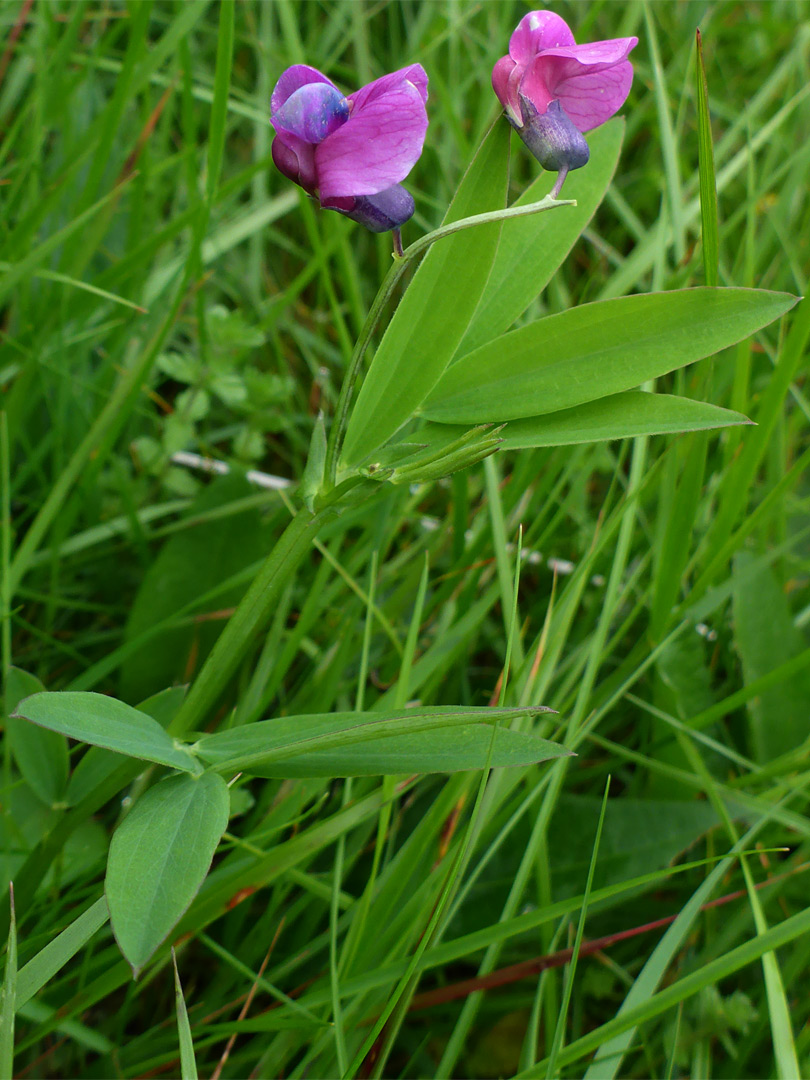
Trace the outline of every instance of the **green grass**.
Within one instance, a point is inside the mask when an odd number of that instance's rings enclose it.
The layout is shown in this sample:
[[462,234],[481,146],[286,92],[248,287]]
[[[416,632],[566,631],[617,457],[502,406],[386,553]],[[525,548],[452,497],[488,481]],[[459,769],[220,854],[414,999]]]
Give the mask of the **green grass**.
[[[74,747],[67,790],[57,747],[33,759],[5,726],[2,792],[3,1061],[27,1076],[339,1076],[789,1077],[810,1072],[809,930],[805,868],[809,860],[810,512],[807,370],[808,301],[750,341],[657,382],[658,388],[745,412],[757,428],[500,454],[445,481],[393,488],[331,522],[275,598],[267,631],[229,682],[209,727],[303,713],[495,702],[550,705],[556,712],[513,722],[570,746],[579,756],[536,767],[447,776],[234,782],[231,819],[206,885],[136,983],[113,938],[102,899],[105,858],[115,824],[155,777],[125,761],[93,780]],[[288,493],[251,485],[247,470],[300,479],[319,408],[331,415],[358,332],[390,263],[390,242],[316,207],[272,169],[269,91],[286,65],[306,61],[349,89],[416,60],[428,70],[430,126],[425,151],[407,182],[418,204],[405,244],[438,225],[497,107],[488,80],[525,3],[326,0],[7,3],[0,5],[0,485],[2,657],[6,714],[35,687],[110,692],[133,705],[193,678],[290,516]],[[810,7],[799,1],[559,4],[580,41],[638,34],[623,156],[606,200],[526,319],[603,298],[714,282],[805,294],[809,274]],[[215,479],[171,460],[181,450],[226,461],[236,475]],[[510,194],[517,199],[540,168],[515,141]],[[695,27],[701,27],[707,97],[695,76]],[[381,1015],[391,1016],[369,1056],[366,1045]],[[587,943],[613,934],[597,953]]]

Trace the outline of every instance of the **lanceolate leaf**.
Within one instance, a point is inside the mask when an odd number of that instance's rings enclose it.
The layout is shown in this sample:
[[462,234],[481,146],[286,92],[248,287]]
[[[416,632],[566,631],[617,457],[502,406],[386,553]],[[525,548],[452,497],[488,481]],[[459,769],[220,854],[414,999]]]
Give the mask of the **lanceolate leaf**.
[[[372,450],[386,442],[411,415],[432,389],[455,352],[478,303],[492,267],[501,228],[500,222],[473,228],[436,242],[429,250],[397,308],[365,378],[349,423],[343,450],[343,461],[349,465],[362,461]],[[463,179],[443,223],[448,223],[479,213],[504,208],[506,199],[509,143],[509,127],[501,119],[492,127]]]
[[628,391],[551,414],[512,421],[499,432],[502,449],[514,449],[604,441],[645,435],[666,434],[726,427],[751,422],[741,414],[706,403],[670,395],[646,393],[641,391]]
[[206,876],[219,841],[227,825],[229,810],[229,793],[226,783],[217,773],[207,773],[199,777],[180,775],[167,778],[148,791],[135,805],[116,832],[111,843],[105,886],[113,931],[121,949],[136,975],[175,925],[194,898]]
[[150,761],[188,772],[201,772],[200,764],[189,752],[177,744],[152,717],[114,698],[87,692],[51,692],[35,694],[23,700],[18,706],[15,715],[74,739],[82,741],[132,757]]
[[486,344],[450,366],[420,411],[429,419],[453,423],[487,423],[551,413],[624,391],[712,354],[748,336],[788,311],[797,301],[789,294],[747,289],[706,287],[627,297],[588,304],[537,321]]
[[[270,720],[203,738],[195,747],[201,758],[222,772],[239,770],[270,777],[305,776],[352,776],[407,772],[447,772],[484,767],[495,721],[505,721],[542,710],[437,707],[433,709],[408,709],[389,714],[376,712],[323,714]],[[496,733],[493,765],[523,765],[569,754],[564,748],[532,734],[519,733],[500,727]]]
[[[619,158],[625,127],[624,118],[616,118],[588,134],[590,157],[587,167],[570,173],[566,180],[565,197],[577,200],[577,207],[568,207],[558,212],[504,221],[499,245],[491,273],[471,324],[457,350],[457,355],[462,356],[505,332],[546,287],[553,274],[564,260],[599,206],[612,179]],[[527,205],[549,195],[557,174],[545,171],[515,202],[515,206]]]

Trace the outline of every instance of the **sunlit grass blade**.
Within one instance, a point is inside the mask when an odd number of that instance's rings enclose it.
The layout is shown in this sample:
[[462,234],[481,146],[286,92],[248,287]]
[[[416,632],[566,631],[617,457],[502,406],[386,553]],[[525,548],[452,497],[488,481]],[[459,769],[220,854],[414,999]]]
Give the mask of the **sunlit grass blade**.
[[710,285],[719,285],[719,228],[713,142],[706,73],[701,34],[699,28],[696,32],[696,78],[697,100],[699,186],[701,217],[702,252],[705,284]]
[[12,1077],[14,1073],[13,1065],[14,1057],[15,1017],[17,1006],[17,933],[13,886],[9,884],[10,924],[7,946],[4,978],[2,990],[2,1007],[0,1011],[0,1075],[4,1077]]
[[181,1076],[183,1080],[197,1080],[198,1075],[192,1035],[189,1020],[178,969],[175,951],[173,947],[171,953],[173,965],[178,1032],[180,1051]]
[[575,979],[577,966],[594,876],[609,794],[610,778],[608,777],[597,827],[583,898],[570,965],[567,973],[561,1008],[557,1020],[550,1054],[548,1060],[546,1075],[549,1080],[556,1075],[556,1062],[564,1040],[566,1023]]

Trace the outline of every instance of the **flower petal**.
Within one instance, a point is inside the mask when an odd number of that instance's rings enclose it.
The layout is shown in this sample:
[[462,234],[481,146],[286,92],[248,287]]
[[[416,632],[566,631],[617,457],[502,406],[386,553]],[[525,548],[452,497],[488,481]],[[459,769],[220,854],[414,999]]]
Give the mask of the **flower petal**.
[[530,12],[521,19],[510,39],[509,48],[509,56],[520,65],[528,65],[539,52],[551,48],[575,45],[575,39],[569,27],[561,17],[550,11],[541,10]]
[[353,116],[368,104],[393,90],[399,89],[406,83],[411,83],[418,91],[424,104],[427,100],[428,77],[423,67],[419,64],[413,64],[382,77],[370,83],[348,96]]
[[400,86],[376,96],[362,94],[377,84],[372,84],[356,94],[349,120],[316,148],[315,157],[319,190],[322,201],[338,197],[376,194],[404,179],[420,156],[427,127],[427,118],[422,90],[410,80],[400,81]]
[[564,47],[547,51],[534,59],[521,83],[520,92],[530,99],[539,112],[543,112],[551,100],[559,100],[570,118],[582,132],[591,130],[607,120],[622,106],[629,93],[633,77],[633,69],[626,57],[637,43],[637,38],[611,40],[585,45]]
[[308,83],[295,91],[271,117],[271,121],[277,133],[291,135],[311,144],[317,144],[345,123],[349,116],[349,103],[332,84],[318,83]]
[[305,85],[313,83],[325,83],[331,86],[335,86],[329,79],[316,69],[307,65],[298,64],[292,66],[284,71],[277,82],[271,96],[271,114],[277,112],[294,92]]
[[628,60],[597,74],[589,72],[569,78],[558,86],[558,97],[570,118],[583,133],[603,124],[621,108],[628,96],[633,80],[633,67]]
[[274,163],[282,174],[312,194],[317,186],[317,181],[314,156],[314,146],[303,141],[290,134],[283,133],[274,139],[272,145],[272,155]]
[[523,69],[516,64],[508,55],[496,61],[492,74],[492,85],[496,95],[513,123],[519,126],[521,122],[520,107],[518,92]]

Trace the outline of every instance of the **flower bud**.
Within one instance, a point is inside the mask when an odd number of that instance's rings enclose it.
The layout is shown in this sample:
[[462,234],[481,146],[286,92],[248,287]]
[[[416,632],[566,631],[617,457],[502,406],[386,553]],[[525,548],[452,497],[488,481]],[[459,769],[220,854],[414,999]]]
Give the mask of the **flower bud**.
[[415,207],[413,197],[403,186],[396,184],[376,194],[328,200],[322,203],[324,208],[336,210],[372,231],[380,233],[398,228],[412,217]]
[[589,161],[589,148],[582,134],[568,116],[558,100],[552,101],[544,112],[540,113],[533,103],[524,95],[519,94],[524,126],[517,129],[523,141],[544,168],[550,171],[570,171],[584,166]]

